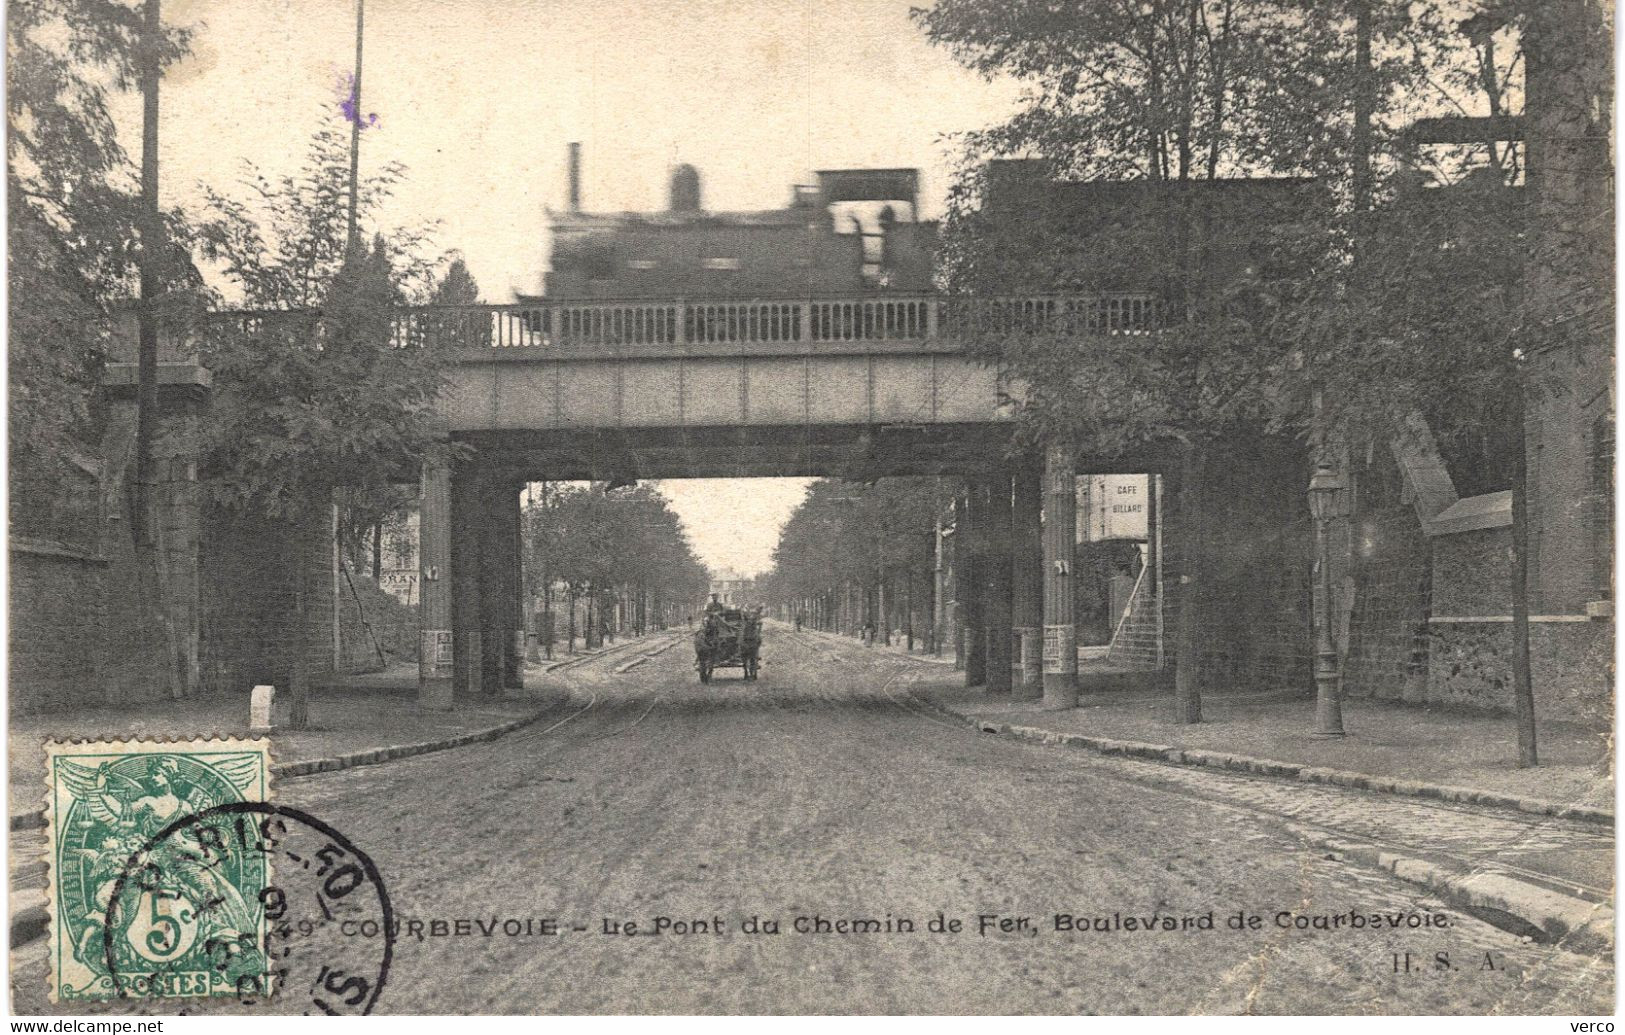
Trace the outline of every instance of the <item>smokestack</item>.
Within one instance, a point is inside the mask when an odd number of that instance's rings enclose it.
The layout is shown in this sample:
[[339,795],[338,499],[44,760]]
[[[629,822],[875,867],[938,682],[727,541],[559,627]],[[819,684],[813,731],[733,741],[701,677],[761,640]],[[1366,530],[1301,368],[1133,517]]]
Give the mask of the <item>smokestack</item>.
[[581,145],[577,142],[569,142],[568,147],[568,207],[571,212],[581,212],[580,151]]

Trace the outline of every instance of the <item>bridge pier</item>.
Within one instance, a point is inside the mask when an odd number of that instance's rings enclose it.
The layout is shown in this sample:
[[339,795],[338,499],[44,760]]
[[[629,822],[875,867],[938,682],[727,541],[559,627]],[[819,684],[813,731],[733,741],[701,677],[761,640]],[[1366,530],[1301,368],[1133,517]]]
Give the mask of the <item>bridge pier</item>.
[[1042,670],[1043,579],[1044,563],[1041,519],[1043,470],[1041,458],[1024,456],[1017,466],[1013,481],[1012,587],[1013,601],[1012,609],[1015,637],[1019,652],[1019,678],[1017,689],[1024,699],[1036,699],[1042,696],[1043,681]]
[[451,496],[451,587],[454,658],[454,696],[459,699],[477,697],[481,694],[483,657],[480,612],[480,560],[482,535],[479,520],[481,498],[481,474],[470,465],[462,465],[454,472]]
[[501,689],[523,689],[524,635],[522,560],[522,505],[523,483],[513,482],[501,487],[497,493],[500,509],[498,513],[500,538],[498,548],[503,592],[501,598],[504,650]]
[[1047,709],[1073,709],[1078,703],[1074,579],[1076,519],[1075,454],[1068,445],[1051,445],[1046,449],[1044,481],[1046,488],[1043,517],[1044,601],[1043,699]]
[[480,676],[477,692],[483,696],[500,696],[507,681],[506,663],[512,645],[508,616],[510,608],[507,577],[512,552],[506,549],[508,524],[506,511],[510,502],[517,508],[517,494],[495,474],[487,472],[481,480],[475,526],[480,541],[477,575],[480,636]]
[[437,454],[425,460],[421,471],[419,506],[419,602],[420,624],[418,705],[423,708],[446,710],[453,706],[454,644],[452,626],[451,510],[452,474],[444,455]]
[[986,688],[989,693],[1010,693],[1012,689],[1013,636],[1012,605],[1012,480],[1008,473],[999,473],[985,479],[988,504],[986,532],[983,538],[986,560],[984,567],[986,596],[985,619],[987,629],[986,668]]
[[965,686],[971,687],[984,685],[987,679],[987,648],[984,575],[985,559],[985,544],[988,516],[987,485],[979,479],[967,478],[965,490],[966,501],[964,510],[965,524],[958,547],[962,551],[957,583],[962,600]]

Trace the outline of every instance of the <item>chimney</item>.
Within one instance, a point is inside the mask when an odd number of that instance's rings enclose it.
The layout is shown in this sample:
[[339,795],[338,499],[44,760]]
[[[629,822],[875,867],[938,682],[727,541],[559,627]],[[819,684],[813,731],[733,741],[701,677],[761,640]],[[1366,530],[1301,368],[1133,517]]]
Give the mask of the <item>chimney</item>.
[[569,142],[568,147],[568,206],[570,212],[581,212],[580,151],[581,145],[577,142]]

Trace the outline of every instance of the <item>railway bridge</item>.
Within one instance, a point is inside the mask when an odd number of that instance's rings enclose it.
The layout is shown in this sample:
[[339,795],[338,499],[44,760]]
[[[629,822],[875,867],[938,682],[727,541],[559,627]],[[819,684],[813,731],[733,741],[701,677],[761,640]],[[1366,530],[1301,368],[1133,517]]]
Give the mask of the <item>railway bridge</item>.
[[[1036,684],[1041,640],[1046,695],[1059,707],[1076,703],[1070,570],[1075,459],[1059,450],[1048,458],[1050,492],[1042,492],[1045,459],[1012,462],[1008,445],[1023,387],[976,355],[975,345],[994,336],[1038,328],[1081,336],[1150,334],[1156,320],[1147,294],[989,298],[888,293],[857,296],[687,300],[674,298],[517,305],[402,307],[392,317],[396,344],[453,350],[456,360],[438,406],[448,439],[462,444],[457,461],[428,463],[422,471],[420,509],[420,703],[434,708],[517,684],[522,650],[522,597],[519,576],[522,485],[530,481],[707,477],[956,475],[971,485],[966,523],[979,562],[965,610],[970,628],[1015,629],[1018,636],[989,635],[967,665],[967,679],[1009,690],[1014,639]],[[1052,541],[1039,548],[1040,527],[1050,528]]]

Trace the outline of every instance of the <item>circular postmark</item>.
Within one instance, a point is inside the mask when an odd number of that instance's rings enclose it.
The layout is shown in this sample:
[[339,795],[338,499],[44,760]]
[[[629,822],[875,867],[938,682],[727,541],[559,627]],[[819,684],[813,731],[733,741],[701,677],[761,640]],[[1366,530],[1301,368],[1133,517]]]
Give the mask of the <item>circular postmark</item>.
[[[388,977],[394,942],[393,910],[374,861],[334,828],[302,810],[270,803],[237,800],[171,822],[131,853],[111,887],[102,935],[104,962],[117,997],[236,997],[249,1001],[273,997],[302,1004],[302,1013],[363,1014],[371,1012]],[[376,929],[383,937],[361,939],[350,936],[359,928]]]

